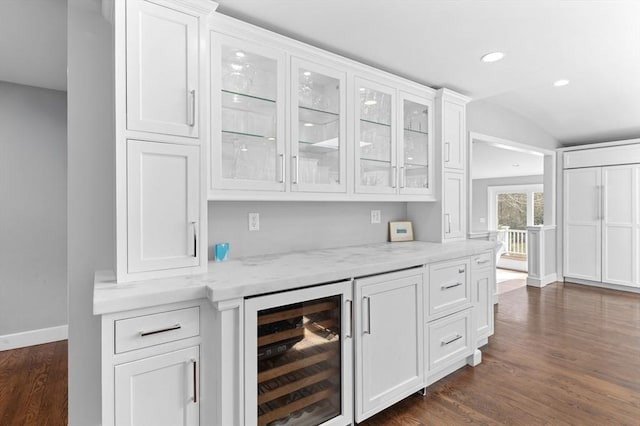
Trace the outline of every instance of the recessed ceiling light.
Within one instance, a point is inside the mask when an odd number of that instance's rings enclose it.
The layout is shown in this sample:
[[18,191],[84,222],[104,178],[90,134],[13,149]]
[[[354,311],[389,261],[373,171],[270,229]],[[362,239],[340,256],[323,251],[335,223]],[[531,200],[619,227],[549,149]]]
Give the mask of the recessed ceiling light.
[[271,141],[275,141],[275,137],[267,137],[267,140]]
[[305,125],[303,126],[308,127],[313,127],[314,125],[313,123],[307,122],[303,124]]
[[359,90],[360,92],[364,92],[366,89],[364,87],[360,87]]
[[236,56],[241,58],[246,56],[244,52],[240,51],[237,51],[235,54]]
[[307,71],[303,72],[303,75],[306,76],[310,76],[311,74],[311,72]]
[[505,53],[497,51],[486,54],[480,58],[484,62],[495,62],[500,60],[504,58],[505,57]]
[[569,80],[565,79],[561,79],[554,82],[554,86],[556,87],[560,87],[565,86],[569,84]]
[[375,100],[366,100],[362,103],[364,103],[364,105],[369,106],[377,104],[377,101]]
[[521,165],[517,163],[513,163],[512,166],[514,167],[518,167]]

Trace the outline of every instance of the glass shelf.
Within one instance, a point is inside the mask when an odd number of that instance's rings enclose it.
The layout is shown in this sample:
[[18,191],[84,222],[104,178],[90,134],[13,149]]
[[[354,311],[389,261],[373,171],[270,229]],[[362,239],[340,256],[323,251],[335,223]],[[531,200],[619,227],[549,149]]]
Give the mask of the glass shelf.
[[248,94],[222,89],[221,92],[224,94],[228,94],[234,96],[238,96],[240,97],[253,99],[267,102],[276,103],[276,101],[272,99],[260,97]]
[[244,136],[246,137],[262,139],[271,142],[275,142],[275,137],[254,134],[242,132],[238,132],[232,131],[222,130],[222,134],[233,135]]
[[332,139],[334,140],[330,140],[318,142],[298,141],[300,145],[300,150],[308,150],[311,152],[317,152],[321,153],[334,152],[338,150],[339,148],[337,144],[338,143],[337,139]]
[[424,131],[411,129],[407,128],[402,129],[407,132],[413,133],[421,135],[428,136],[428,132]]
[[360,119],[361,122],[365,123],[372,124],[376,125],[390,128],[391,126],[391,124],[382,123],[382,122],[373,121],[365,119]]
[[423,164],[412,162],[414,163],[405,161],[404,164],[407,168],[414,167],[428,167],[428,164]]
[[368,158],[360,158],[361,161],[375,162],[378,163],[389,164],[392,162],[388,160],[383,160]]

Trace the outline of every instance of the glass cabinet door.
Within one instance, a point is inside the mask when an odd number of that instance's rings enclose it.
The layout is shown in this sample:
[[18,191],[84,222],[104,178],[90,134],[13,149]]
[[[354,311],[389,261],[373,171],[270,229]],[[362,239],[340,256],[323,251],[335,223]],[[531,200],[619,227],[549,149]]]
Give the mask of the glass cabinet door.
[[291,100],[292,126],[291,148],[292,164],[291,175],[292,191],[346,192],[345,162],[346,154],[345,144],[346,128],[345,112],[346,108],[345,89],[345,73],[292,57]]
[[352,418],[353,408],[352,379],[351,282],[342,282],[335,284],[247,299],[245,303],[245,423],[261,425],[291,425],[348,424]]
[[356,78],[356,112],[355,165],[355,182],[356,192],[365,193],[395,193],[397,185],[397,172],[395,143],[396,139],[395,130],[395,89],[362,79]]
[[432,117],[432,101],[406,93],[399,92],[399,106],[401,110],[401,128],[399,125],[398,138],[399,143],[398,148],[399,184],[400,194],[432,194],[432,171],[430,167],[432,145],[431,141]]
[[212,145],[211,156],[212,184],[215,189],[284,190],[284,52],[215,33],[212,37]]

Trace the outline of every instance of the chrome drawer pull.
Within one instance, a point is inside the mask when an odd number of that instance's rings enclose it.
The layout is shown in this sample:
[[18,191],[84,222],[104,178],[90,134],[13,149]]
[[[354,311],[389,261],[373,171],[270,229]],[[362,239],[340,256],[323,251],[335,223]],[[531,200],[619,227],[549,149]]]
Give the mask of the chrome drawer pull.
[[149,331],[140,331],[139,334],[142,337],[161,333],[181,329],[181,325],[180,324],[176,324],[174,325],[166,328]]
[[441,342],[441,346],[449,345],[450,344],[462,338],[464,336],[457,334],[455,336],[447,340],[442,340]]
[[455,282],[457,283],[446,285],[442,285],[441,288],[443,290],[454,288],[460,286],[464,284],[461,282]]
[[465,268],[464,267],[460,267],[458,271],[458,273],[463,273],[465,272]]
[[477,264],[484,264],[489,262],[489,260],[488,259],[482,260],[477,259],[477,261],[476,259]]
[[198,402],[197,393],[197,360],[195,359],[191,359],[191,360],[193,367],[193,399],[192,397],[193,403],[197,403]]

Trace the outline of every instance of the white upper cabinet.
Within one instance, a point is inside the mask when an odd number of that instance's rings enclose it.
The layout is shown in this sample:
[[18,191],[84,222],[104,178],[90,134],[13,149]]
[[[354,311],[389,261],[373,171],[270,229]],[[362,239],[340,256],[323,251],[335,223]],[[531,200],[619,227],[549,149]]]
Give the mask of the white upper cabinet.
[[199,266],[201,256],[199,239],[200,219],[200,191],[199,180],[200,176],[199,147],[191,145],[185,145],[129,140],[127,170],[128,177],[127,194],[128,213],[127,217],[128,233],[128,274],[144,272]]
[[465,134],[465,106],[445,99],[443,102],[443,163],[445,168],[451,169],[464,170],[466,161]]
[[400,193],[406,194],[429,195],[433,193],[433,167],[430,166],[433,155],[432,131],[433,125],[433,100],[401,91],[399,91],[399,112],[401,116],[399,121],[402,125],[398,127],[398,149],[399,187]]
[[355,193],[393,194],[397,192],[398,182],[398,173],[396,145],[396,90],[392,87],[362,78],[355,77],[355,107],[355,157],[354,161],[355,169]]
[[199,131],[199,115],[198,102],[201,95],[198,78],[199,74],[199,19],[200,18],[146,1],[127,1],[126,38],[126,76],[127,94],[126,101],[127,129],[177,136],[198,137]]
[[283,51],[221,34],[211,32],[211,70],[212,74],[211,93],[212,104],[211,137],[211,184],[214,189],[227,189],[285,191],[285,55]]
[[291,191],[326,192],[346,192],[346,90],[346,73],[294,57],[291,57],[291,158],[292,162],[291,183]]

